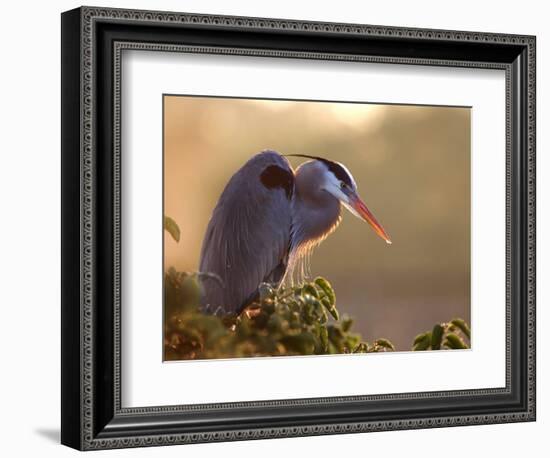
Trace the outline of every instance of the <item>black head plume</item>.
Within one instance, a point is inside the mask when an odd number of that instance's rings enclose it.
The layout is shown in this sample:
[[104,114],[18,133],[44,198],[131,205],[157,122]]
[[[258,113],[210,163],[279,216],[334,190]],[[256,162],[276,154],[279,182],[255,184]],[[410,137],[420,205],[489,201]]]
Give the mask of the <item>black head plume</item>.
[[323,162],[327,167],[336,177],[347,185],[352,188],[354,187],[354,183],[352,178],[349,173],[342,165],[338,163],[321,157],[302,154],[286,154],[285,157],[299,157],[306,158]]

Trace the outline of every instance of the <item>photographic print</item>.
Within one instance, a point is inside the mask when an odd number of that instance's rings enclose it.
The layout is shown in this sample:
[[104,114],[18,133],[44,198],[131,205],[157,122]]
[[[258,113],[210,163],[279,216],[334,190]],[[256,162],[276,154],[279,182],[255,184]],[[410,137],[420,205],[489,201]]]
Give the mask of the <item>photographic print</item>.
[[534,421],[536,417],[535,263],[536,37],[525,35],[119,9],[80,7],[62,14],[62,146],[61,443],[79,450],[117,448]]
[[164,94],[164,357],[165,361],[250,357],[372,353],[376,352],[469,349],[470,341],[470,107],[374,104],[351,102],[256,99]]

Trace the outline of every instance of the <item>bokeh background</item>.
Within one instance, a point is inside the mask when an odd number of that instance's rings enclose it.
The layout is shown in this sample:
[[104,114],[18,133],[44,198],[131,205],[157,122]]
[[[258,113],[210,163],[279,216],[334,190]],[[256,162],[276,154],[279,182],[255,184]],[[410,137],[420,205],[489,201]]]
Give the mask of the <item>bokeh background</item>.
[[[366,341],[384,337],[392,341],[398,350],[409,350],[416,334],[430,329],[436,323],[460,316],[470,323],[470,108],[265,100],[179,96],[164,96],[164,214],[173,218],[181,229],[181,238],[179,244],[165,233],[165,268],[172,266],[181,271],[197,271],[202,239],[212,211],[227,181],[251,156],[264,149],[273,149],[284,154],[297,153],[321,156],[344,163],[354,176],[361,196],[391,237],[393,244],[388,245],[366,224],[345,211],[341,225],[312,255],[311,274],[325,276],[335,288],[339,310],[355,318],[354,330],[361,333]],[[295,168],[303,159],[290,158]]]

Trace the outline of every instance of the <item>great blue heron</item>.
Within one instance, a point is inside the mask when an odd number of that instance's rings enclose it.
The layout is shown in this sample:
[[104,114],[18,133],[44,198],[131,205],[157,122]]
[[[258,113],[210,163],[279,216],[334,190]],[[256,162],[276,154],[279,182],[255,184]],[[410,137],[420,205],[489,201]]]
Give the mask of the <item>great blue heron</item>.
[[286,158],[277,152],[268,150],[257,154],[232,176],[222,193],[210,219],[202,246],[200,265],[200,272],[212,274],[202,277],[203,290],[202,305],[204,310],[211,313],[238,313],[257,297],[260,283],[280,284],[286,276],[292,278],[300,262],[299,276],[304,276],[303,266],[304,260],[308,263],[311,250],[324,240],[339,225],[341,218],[341,204],[356,216],[368,222],[377,234],[390,244],[389,236],[357,194],[357,186],[351,174],[343,164],[318,157],[303,155],[287,155],[303,157],[311,160],[302,164],[294,171]]

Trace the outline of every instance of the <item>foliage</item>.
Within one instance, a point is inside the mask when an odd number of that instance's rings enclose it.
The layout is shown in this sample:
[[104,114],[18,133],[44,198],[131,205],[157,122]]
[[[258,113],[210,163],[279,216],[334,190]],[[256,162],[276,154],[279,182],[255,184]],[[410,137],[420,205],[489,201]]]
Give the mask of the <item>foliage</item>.
[[413,351],[449,349],[466,349],[470,348],[470,338],[471,334],[470,329],[466,322],[458,317],[448,322],[437,324],[429,331],[417,335],[413,343]]
[[[259,299],[238,315],[221,316],[203,313],[200,309],[200,277],[209,274],[178,272],[171,267],[165,274],[165,315],[164,356],[166,360],[227,358],[263,356],[342,354],[394,351],[394,345],[383,337],[367,343],[358,333],[352,333],[353,319],[346,315],[341,316],[336,306],[336,295],[329,282],[322,277],[298,286],[275,288],[268,284],[260,284]],[[470,328],[464,320],[456,318],[448,322],[436,324],[431,330],[420,334],[415,338],[412,347],[413,351],[432,350],[467,349],[470,342]]]
[[336,296],[330,284],[326,279],[319,277],[312,281],[296,287],[275,288],[265,283],[259,286],[259,299],[237,316],[220,316],[201,313],[199,305],[200,293],[200,274],[178,272],[172,268],[165,273],[165,324],[164,355],[166,360],[223,358],[255,356],[308,355],[378,352],[395,350],[393,344],[386,339],[378,339],[372,342],[363,341],[360,335],[351,331],[353,320],[345,315],[341,317],[336,306]]
[[180,231],[179,227],[175,221],[171,218],[167,216],[164,216],[164,228],[172,237],[176,242],[179,242],[180,238]]

